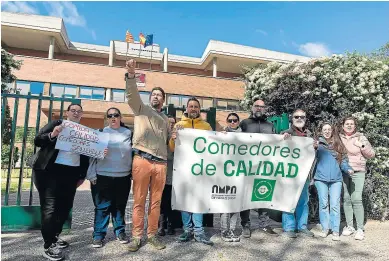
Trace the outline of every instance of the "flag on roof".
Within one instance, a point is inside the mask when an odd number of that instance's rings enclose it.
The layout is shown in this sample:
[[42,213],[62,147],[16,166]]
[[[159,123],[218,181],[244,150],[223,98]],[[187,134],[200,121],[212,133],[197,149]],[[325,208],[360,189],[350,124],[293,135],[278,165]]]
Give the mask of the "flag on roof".
[[127,43],[134,43],[134,39],[131,33],[127,30],[125,40]]
[[143,33],[140,33],[139,36],[139,40],[141,45],[145,48],[148,46],[153,45],[153,34],[147,35],[145,37]]

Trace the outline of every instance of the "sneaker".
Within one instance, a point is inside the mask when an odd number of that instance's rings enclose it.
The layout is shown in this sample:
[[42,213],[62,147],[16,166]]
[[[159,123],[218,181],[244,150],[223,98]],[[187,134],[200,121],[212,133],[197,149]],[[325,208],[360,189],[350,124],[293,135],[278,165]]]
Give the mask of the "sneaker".
[[103,240],[101,239],[94,239],[92,245],[93,248],[99,248],[103,247]]
[[295,232],[293,231],[285,231],[281,234],[285,237],[292,238],[297,238],[297,236]]
[[321,231],[319,235],[321,236],[319,237],[326,238],[328,236],[329,232],[328,230],[324,230],[322,231]]
[[159,227],[157,234],[159,235],[157,236],[162,236],[162,237],[166,235],[165,230],[166,229],[160,228]]
[[301,229],[303,230],[298,230],[299,235],[305,236],[308,237],[314,237],[314,233],[312,232],[307,229]]
[[152,246],[158,250],[161,250],[166,248],[166,244],[165,246],[156,236],[152,236],[148,238],[147,243],[151,244]]
[[342,232],[342,235],[345,236],[349,236],[355,233],[357,231],[353,228],[355,227],[349,226],[348,226],[344,228]]
[[237,235],[236,234],[234,231],[235,230],[230,230],[230,234],[233,241],[234,242],[240,242],[240,237]]
[[278,234],[269,226],[262,228],[259,229],[269,235],[276,236],[278,236]]
[[251,236],[251,231],[249,227],[243,227],[242,233],[243,237],[248,238],[252,237]]
[[358,229],[355,235],[355,240],[363,240],[365,238],[364,233],[365,232],[361,229]]
[[221,232],[221,237],[223,241],[228,242],[233,242],[233,239],[231,234],[229,230],[226,230]]
[[171,227],[168,227],[167,230],[167,234],[170,235],[175,235],[175,229]]
[[333,232],[332,235],[332,240],[335,241],[340,241],[340,238],[339,233],[335,232]]
[[200,233],[202,234],[198,234],[194,236],[194,238],[196,242],[200,242],[206,245],[208,245],[212,246],[214,243],[204,234],[206,233]]
[[122,244],[127,244],[128,242],[128,240],[126,234],[123,232],[122,232],[117,236],[117,240]]
[[52,244],[49,248],[45,249],[44,248],[43,256],[50,260],[57,261],[64,259],[64,256],[61,249],[55,244]]
[[183,233],[178,237],[178,241],[183,242],[187,242],[191,240],[192,240],[193,236],[193,234],[192,233],[188,231],[184,231],[184,233]]
[[140,242],[140,238],[136,238],[134,237],[131,241],[128,247],[129,251],[133,252],[137,252],[135,251],[139,250],[141,241]]
[[69,247],[69,243],[65,241],[58,237],[57,236],[57,240],[56,244],[58,248],[63,249]]

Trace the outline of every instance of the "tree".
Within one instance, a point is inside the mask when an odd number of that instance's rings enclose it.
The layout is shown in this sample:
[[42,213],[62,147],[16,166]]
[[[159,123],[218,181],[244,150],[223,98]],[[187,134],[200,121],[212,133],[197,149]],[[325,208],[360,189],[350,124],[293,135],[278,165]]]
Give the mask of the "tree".
[[[22,62],[14,60],[13,55],[2,49],[1,52],[1,62],[2,60],[1,69],[1,92],[5,93],[9,92],[7,84],[14,82],[16,80],[16,76],[12,74],[12,70],[19,70],[21,66]],[[7,102],[6,105],[2,110],[5,110],[5,116],[1,123],[5,126],[1,126],[3,131],[1,135],[2,141],[2,146],[1,161],[2,159],[1,168],[8,168],[9,160],[11,137],[12,119],[10,115],[10,109]],[[18,148],[15,146],[14,151],[13,164],[17,162],[19,157],[18,152]]]
[[243,107],[250,108],[255,97],[261,97],[269,106],[269,115],[281,114],[285,112],[290,113],[298,107],[308,112],[308,126],[317,134],[317,126],[322,121],[328,121],[338,124],[343,116],[352,115],[358,118],[360,130],[365,134],[375,148],[377,157],[368,161],[368,169],[364,197],[369,217],[385,219],[388,214],[389,192],[389,94],[389,43],[377,52],[369,55],[354,53],[348,53],[344,55],[336,55],[326,58],[314,59],[306,63],[294,63],[288,64],[270,63],[263,67],[257,67],[245,71],[245,91],[242,103]]

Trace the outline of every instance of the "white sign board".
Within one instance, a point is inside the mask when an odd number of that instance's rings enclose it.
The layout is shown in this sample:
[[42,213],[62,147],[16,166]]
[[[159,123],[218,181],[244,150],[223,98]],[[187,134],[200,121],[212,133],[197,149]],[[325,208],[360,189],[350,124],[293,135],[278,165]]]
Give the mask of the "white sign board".
[[302,137],[292,137],[284,141],[282,135],[270,134],[231,133],[226,133],[189,129],[179,130],[176,142],[174,159],[173,176],[172,208],[195,213],[231,213],[249,209],[264,208],[273,209],[288,212],[294,212],[298,200],[315,158],[315,152],[313,146],[313,139]]
[[64,120],[62,124],[63,129],[58,136],[55,148],[61,150],[68,151],[84,155],[95,158],[104,159],[104,150],[107,148],[109,140],[109,134],[101,132],[85,126],[72,122],[73,121]]

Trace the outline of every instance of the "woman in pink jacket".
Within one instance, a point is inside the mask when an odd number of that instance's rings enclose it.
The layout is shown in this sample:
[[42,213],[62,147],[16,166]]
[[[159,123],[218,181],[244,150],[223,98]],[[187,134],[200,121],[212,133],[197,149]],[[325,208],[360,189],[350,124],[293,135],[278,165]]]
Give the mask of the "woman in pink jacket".
[[[356,131],[357,129],[357,120],[353,117],[347,117],[343,119],[342,124],[341,139],[346,149],[350,165],[354,171],[354,174],[345,176],[343,184],[344,190],[344,209],[347,225],[343,230],[342,235],[349,236],[355,233],[355,240],[364,240],[364,209],[362,201],[362,194],[365,180],[366,166],[366,160],[374,157],[375,153],[371,145],[365,136],[361,133]],[[353,226],[354,221],[354,214],[357,225],[357,232]]]

